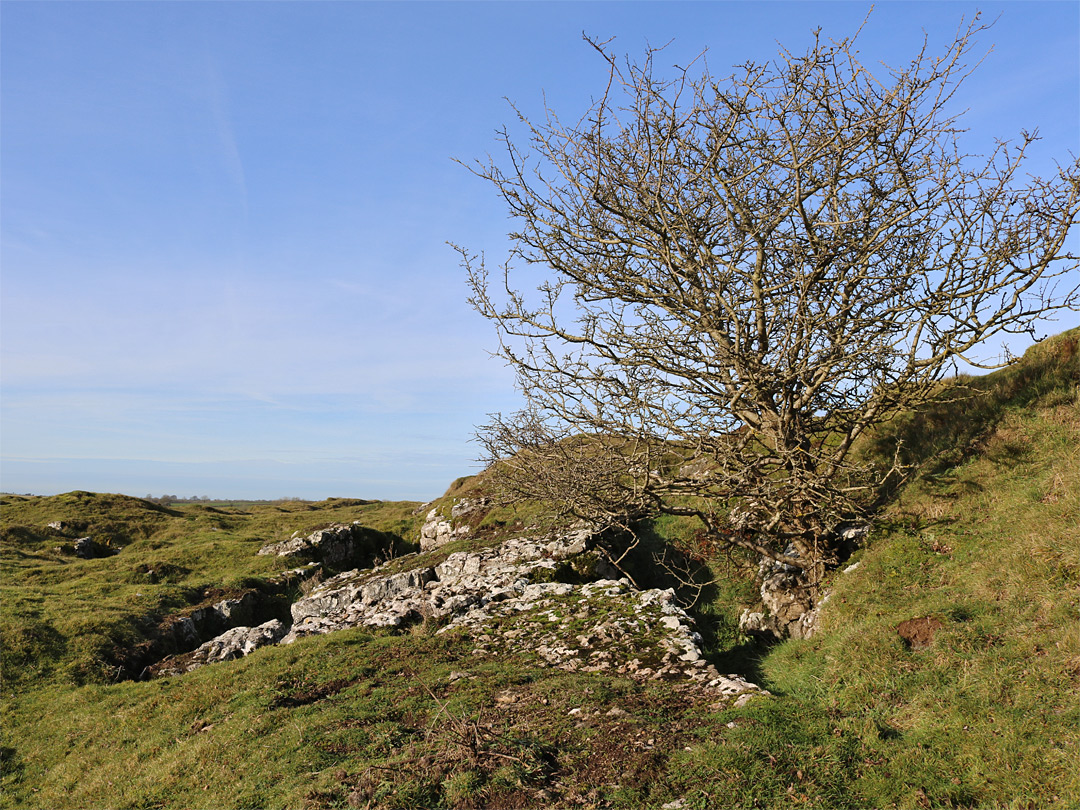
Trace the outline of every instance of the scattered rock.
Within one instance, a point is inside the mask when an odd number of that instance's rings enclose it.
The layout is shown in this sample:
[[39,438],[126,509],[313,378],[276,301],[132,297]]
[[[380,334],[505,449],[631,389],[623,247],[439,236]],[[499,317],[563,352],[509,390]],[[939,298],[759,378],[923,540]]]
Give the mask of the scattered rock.
[[[794,566],[784,564],[769,558],[762,558],[759,570],[761,603],[754,609],[745,609],[740,616],[739,627],[744,633],[778,639],[809,639],[818,631],[821,607],[828,598],[828,594],[809,584],[804,571]],[[859,523],[839,531],[837,554],[846,559],[868,536],[871,526]],[[784,552],[788,557],[798,557],[798,551],[790,545]],[[844,569],[844,573],[854,571],[860,563],[856,563]]]
[[[744,693],[769,694],[737,675],[724,676],[701,658],[701,636],[692,629],[692,619],[675,604],[673,590],[636,590],[625,580],[600,580],[582,585],[562,583],[531,583],[514,596],[476,607],[455,617],[440,632],[465,631],[477,641],[476,654],[497,654],[501,650],[533,650],[546,664],[570,671],[610,671],[641,681],[665,679],[690,679],[725,697]],[[571,622],[584,626],[573,640],[566,631]]]
[[442,519],[436,507],[428,513],[421,529],[420,540],[421,551],[429,551],[440,547],[459,537],[469,534],[470,530],[468,526],[464,525],[455,529],[451,521]]
[[746,692],[739,695],[735,700],[733,704],[735,708],[741,708],[751,701],[756,695],[752,692]]
[[420,539],[421,552],[438,548],[453,540],[469,535],[471,530],[467,524],[455,525],[455,521],[472,513],[488,509],[491,504],[490,498],[482,497],[475,498],[462,498],[451,506],[450,520],[440,514],[439,508],[433,508],[427,513],[425,521],[421,528]]
[[490,499],[483,497],[479,497],[474,499],[464,498],[455,503],[451,509],[451,517],[455,519],[473,512],[486,509],[491,505]]

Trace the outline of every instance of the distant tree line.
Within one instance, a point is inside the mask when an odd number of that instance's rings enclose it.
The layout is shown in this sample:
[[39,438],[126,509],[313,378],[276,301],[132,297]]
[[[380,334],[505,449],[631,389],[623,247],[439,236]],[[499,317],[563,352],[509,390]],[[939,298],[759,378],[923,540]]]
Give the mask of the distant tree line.
[[240,500],[246,503],[265,503],[298,502],[305,499],[297,497],[286,497],[274,499],[215,499],[208,496],[191,496],[186,498],[175,495],[165,494],[158,496],[147,494],[143,500],[167,506],[176,503],[205,503]]

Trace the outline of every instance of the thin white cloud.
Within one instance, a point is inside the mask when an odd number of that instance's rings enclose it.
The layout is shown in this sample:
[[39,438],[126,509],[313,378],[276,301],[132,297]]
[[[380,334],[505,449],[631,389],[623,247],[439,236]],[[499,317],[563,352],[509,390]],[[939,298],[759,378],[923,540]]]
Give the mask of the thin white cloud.
[[203,53],[205,88],[212,128],[216,136],[219,149],[219,157],[224,171],[238,194],[243,214],[243,225],[247,222],[249,208],[247,184],[244,167],[230,111],[229,90],[215,57],[208,50]]

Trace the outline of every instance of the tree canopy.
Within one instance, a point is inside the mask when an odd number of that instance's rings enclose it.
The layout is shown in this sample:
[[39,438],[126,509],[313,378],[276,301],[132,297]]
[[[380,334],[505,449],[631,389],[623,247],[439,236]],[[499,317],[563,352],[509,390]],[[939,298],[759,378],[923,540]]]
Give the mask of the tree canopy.
[[[828,42],[817,32],[803,54],[783,49],[771,61],[741,65],[725,78],[714,78],[704,57],[665,76],[657,66],[664,50],[649,50],[640,62],[617,59],[608,43],[589,41],[609,68],[609,83],[584,116],[568,125],[550,108],[539,122],[521,116],[530,136],[522,145],[502,131],[503,155],[469,165],[504,199],[513,222],[511,255],[494,275],[481,255],[459,248],[477,310],[498,328],[502,355],[514,367],[528,406],[519,414],[495,416],[479,433],[506,498],[545,498],[598,525],[622,525],[649,513],[696,515],[707,535],[809,571],[833,559],[839,534],[872,511],[876,497],[899,472],[897,465],[855,462],[851,447],[868,429],[925,400],[958,359],[986,364],[976,351],[991,335],[1031,331],[1039,318],[1079,303],[1078,258],[1066,242],[1080,212],[1080,162],[1071,154],[1049,178],[1024,173],[1034,130],[981,156],[966,154],[953,99],[971,69],[976,35],[987,29],[975,19],[937,56],[925,47],[905,66],[872,70],[858,61],[854,38]],[[519,278],[539,271],[541,280],[530,293],[521,290]]]

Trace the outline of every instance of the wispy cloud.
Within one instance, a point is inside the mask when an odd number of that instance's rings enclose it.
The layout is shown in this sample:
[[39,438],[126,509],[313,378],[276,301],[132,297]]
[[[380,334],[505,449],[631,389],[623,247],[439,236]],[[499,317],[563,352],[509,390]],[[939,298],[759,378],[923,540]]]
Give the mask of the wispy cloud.
[[212,128],[215,134],[219,149],[218,154],[222,168],[236,191],[243,213],[243,223],[246,227],[249,212],[248,199],[248,192],[244,166],[230,109],[229,90],[217,60],[207,47],[203,54],[203,76],[205,83],[205,95]]
[[[507,211],[491,188],[451,161],[498,149],[491,136],[510,117],[504,95],[541,114],[541,87],[561,110],[584,109],[604,78],[604,64],[579,43],[579,30],[610,30],[627,43],[674,38],[672,59],[710,43],[722,64],[771,55],[777,38],[795,43],[817,24],[845,36],[865,17],[857,4],[795,4],[782,21],[761,4],[640,4],[625,16],[606,5],[569,4],[554,18],[543,4],[431,4],[420,27],[409,4],[15,3],[4,7],[4,75],[3,294],[0,298],[3,451],[23,466],[4,466],[5,481],[38,458],[73,488],[105,488],[140,480],[136,460],[185,465],[184,480],[220,476],[190,491],[223,494],[244,475],[279,494],[305,494],[285,483],[307,477],[337,491],[364,489],[372,475],[404,484],[429,474],[455,477],[471,464],[473,425],[520,402],[508,369],[487,354],[497,343],[490,326],[468,306],[461,270],[447,239],[485,250],[496,263],[506,255]],[[1042,3],[1011,6],[992,34],[999,45],[972,109],[998,134],[1022,122],[1024,87],[1077,71],[1076,7]],[[860,43],[868,65],[956,29],[949,4],[882,4]],[[1039,101],[1038,112],[1055,120],[1048,152],[1076,150],[1075,92],[1064,105]],[[127,464],[122,477],[105,477],[106,463]],[[165,467],[149,465],[144,474],[167,480]],[[287,467],[286,478],[265,477]]]

